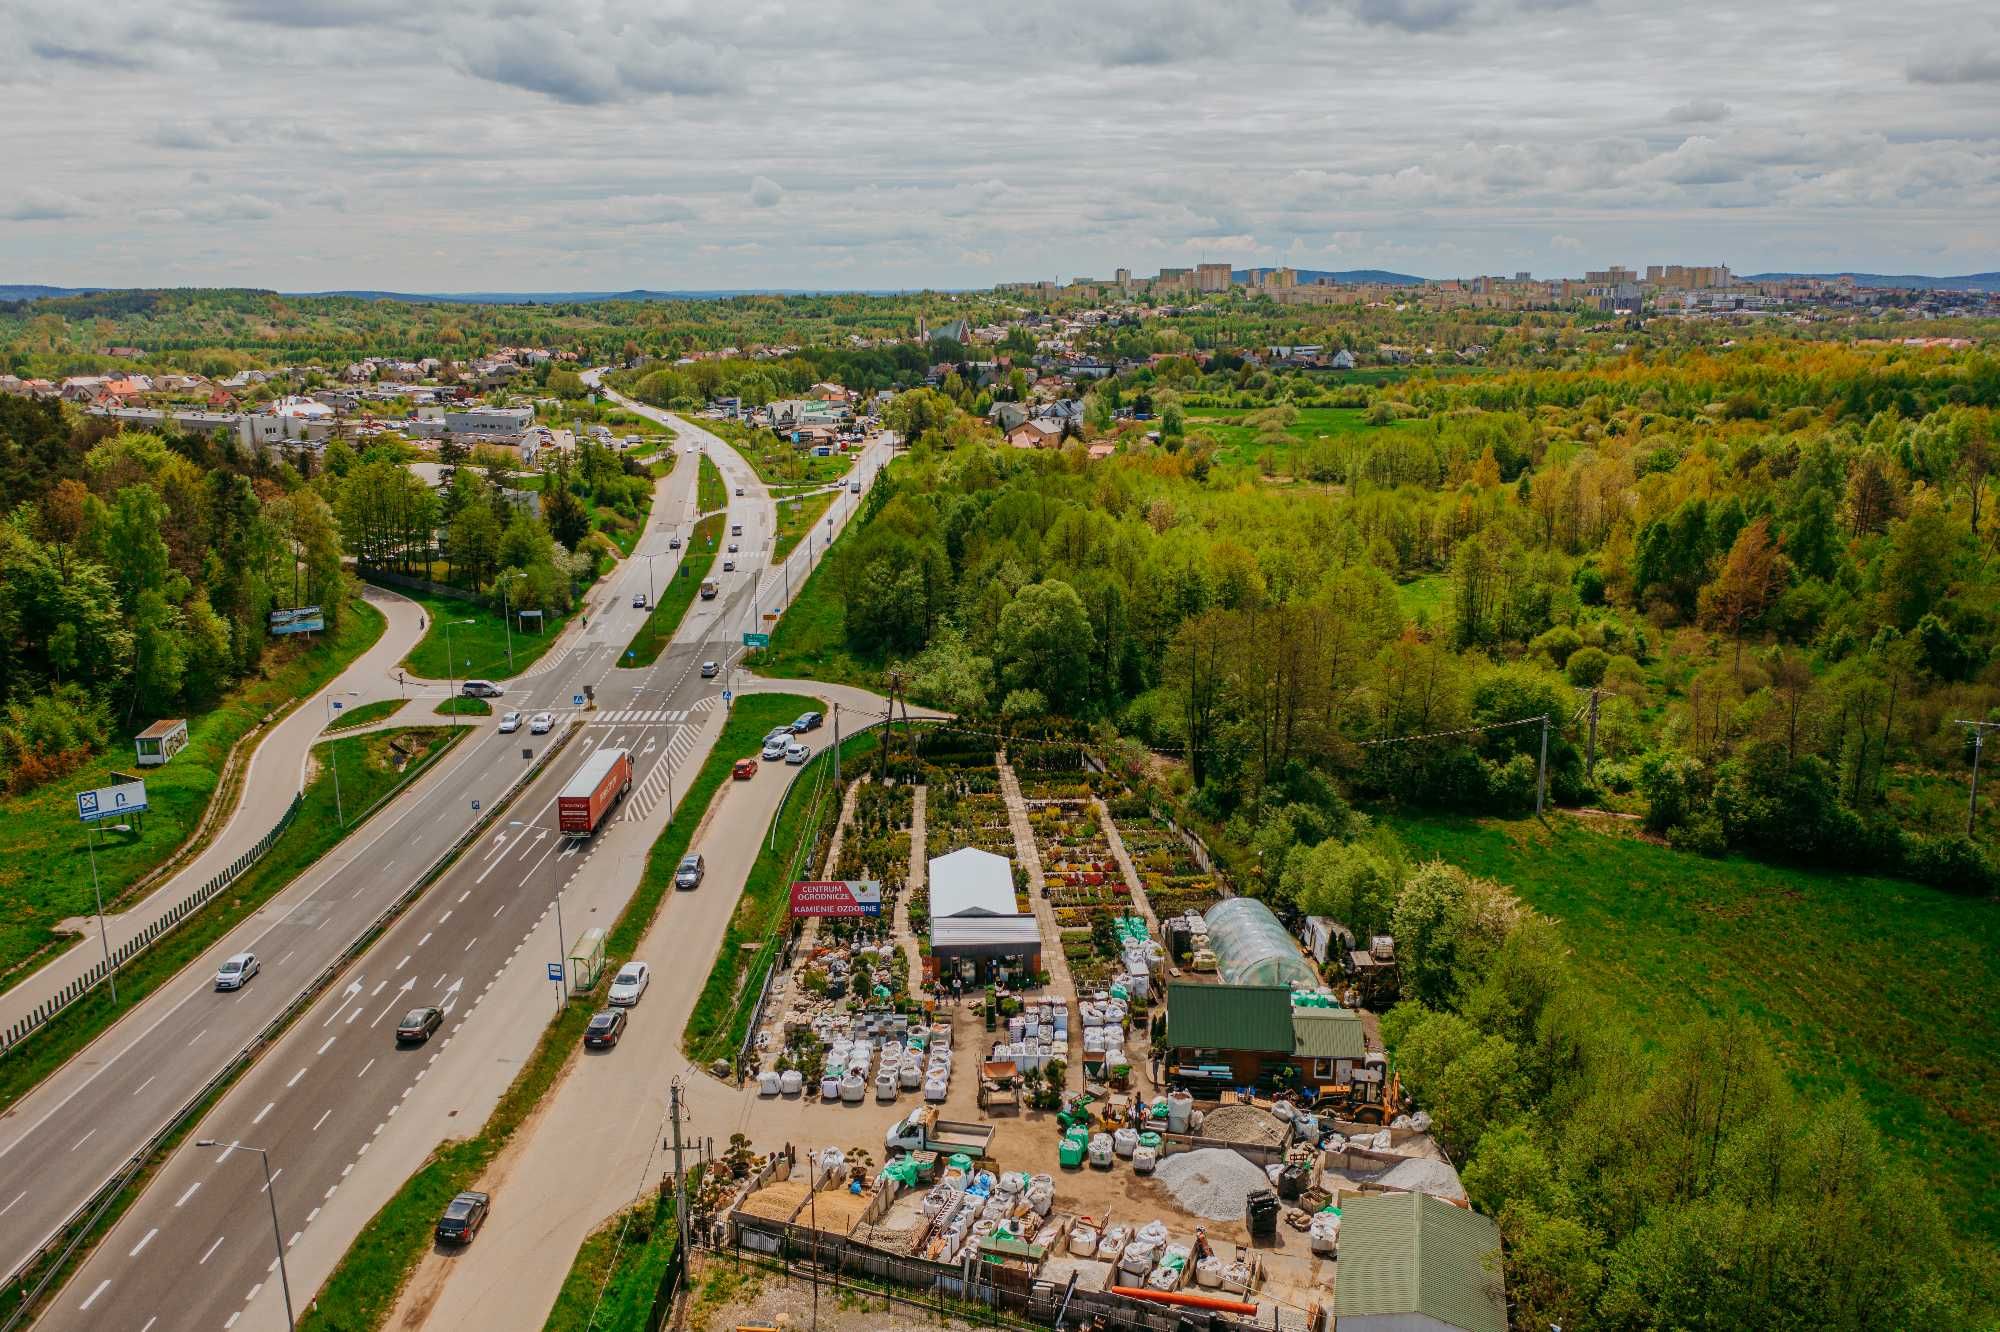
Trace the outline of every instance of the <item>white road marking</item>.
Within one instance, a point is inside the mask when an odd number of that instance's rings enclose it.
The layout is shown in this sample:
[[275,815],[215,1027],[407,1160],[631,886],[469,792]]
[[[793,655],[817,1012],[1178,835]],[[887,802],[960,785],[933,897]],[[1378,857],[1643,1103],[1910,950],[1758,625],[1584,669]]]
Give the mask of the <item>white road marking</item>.
[[460,904],[467,900],[471,894],[471,888],[463,891],[457,900]]
[[316,1206],[307,1214],[306,1223],[308,1226],[314,1221],[321,1212],[321,1208]]
[[371,1069],[376,1060],[372,1057],[357,1075],[357,1077],[363,1077]]
[[176,1209],[183,1206],[198,1190],[201,1186],[201,1182],[197,1181],[188,1188],[180,1197],[175,1204]]
[[73,1152],[82,1146],[97,1132],[96,1128],[93,1128],[87,1132],[75,1143],[71,1150]]
[[308,1070],[303,1066],[286,1082],[286,1088],[290,1089],[295,1086],[297,1082],[303,1078]]
[[283,1167],[281,1167],[277,1170],[272,1172],[270,1179],[265,1185],[260,1188],[260,1192],[268,1192],[274,1186],[276,1178],[282,1175]]
[[431,932],[426,932],[419,941],[417,946],[421,947],[429,941],[432,936]]
[[233,1141],[224,1147],[221,1153],[217,1158],[215,1164],[219,1165],[226,1161],[228,1156],[240,1145],[240,1140],[231,1140]]
[[260,1123],[275,1106],[275,1102],[271,1102],[261,1109],[253,1119],[253,1126]]
[[331,1111],[329,1107],[319,1118],[315,1123],[312,1131],[317,1131],[326,1121],[330,1117]]
[[231,1315],[225,1322],[224,1327],[224,1332],[229,1332],[240,1318],[243,1312],[239,1310]]
[[28,1190],[24,1190],[13,1199],[9,1202],[5,1208],[0,1208],[0,1216],[4,1216],[9,1211],[23,1199],[27,1196]]
[[226,1236],[218,1236],[199,1261],[197,1265],[204,1265],[225,1240]]
[[149,1230],[135,1246],[129,1251],[128,1258],[136,1258],[159,1233],[157,1226]]
[[378,995],[386,988],[389,982],[386,978],[382,981],[378,982],[377,986],[369,993],[371,997]]
[[441,925],[447,922],[450,918],[452,914],[452,909],[447,909],[439,919],[437,924]]
[[323,1055],[337,1039],[337,1037],[329,1037],[323,1045],[319,1047],[318,1054]]
[[79,1311],[87,1311],[96,1300],[111,1283],[108,1278],[101,1281],[91,1293],[79,1306]]
[[411,959],[411,955],[405,955],[397,965],[396,969],[399,970],[408,964]]
[[287,1243],[287,1248],[295,1246],[298,1241],[302,1236],[302,1231],[294,1234]]
[[191,1047],[201,1039],[209,1029],[205,1027],[190,1040],[187,1044]]
[[147,1079],[132,1093],[136,1096],[144,1092],[146,1087],[150,1086],[152,1082],[156,1080],[157,1075],[147,1077]]

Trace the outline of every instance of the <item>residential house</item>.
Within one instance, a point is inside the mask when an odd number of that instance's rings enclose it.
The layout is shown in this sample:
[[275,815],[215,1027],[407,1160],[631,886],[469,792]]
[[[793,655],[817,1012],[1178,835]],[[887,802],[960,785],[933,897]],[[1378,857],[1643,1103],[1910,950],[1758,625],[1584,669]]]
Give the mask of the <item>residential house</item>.
[[1489,1218],[1421,1191],[1343,1198],[1334,1314],[1336,1332],[1506,1332],[1508,1323],[1497,1226]]
[[1356,362],[1352,352],[1346,349],[1341,349],[1333,355],[1329,363],[1330,368],[1337,370],[1351,370],[1355,368]]
[[1092,461],[1107,459],[1115,455],[1117,451],[1116,441],[1102,440],[1088,445],[1087,454]]
[[987,417],[1003,435],[1008,433],[1030,418],[1030,410],[1028,406],[1015,402],[999,402],[992,404]]
[[1005,437],[1008,444],[1016,448],[1035,449],[1060,445],[1064,432],[1064,424],[1060,421],[1048,418],[1033,418],[1024,421],[1006,433]]

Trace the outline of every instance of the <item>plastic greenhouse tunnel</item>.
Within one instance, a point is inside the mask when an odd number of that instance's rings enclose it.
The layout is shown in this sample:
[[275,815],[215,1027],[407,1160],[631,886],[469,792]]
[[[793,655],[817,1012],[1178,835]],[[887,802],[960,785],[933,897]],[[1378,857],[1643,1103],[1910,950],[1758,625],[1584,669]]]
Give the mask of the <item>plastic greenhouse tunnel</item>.
[[1205,913],[1210,945],[1216,956],[1220,980],[1230,985],[1260,985],[1317,986],[1320,978],[1287,929],[1261,901],[1238,896],[1220,903]]

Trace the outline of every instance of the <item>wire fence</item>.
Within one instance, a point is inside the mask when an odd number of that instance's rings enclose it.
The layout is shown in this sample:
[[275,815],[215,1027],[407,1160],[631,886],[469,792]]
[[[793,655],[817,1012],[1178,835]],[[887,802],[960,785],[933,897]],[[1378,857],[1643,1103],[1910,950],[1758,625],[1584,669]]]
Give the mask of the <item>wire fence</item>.
[[302,796],[296,793],[278,823],[253,845],[193,893],[182,899],[138,933],[77,977],[26,1016],[9,1026],[0,1041],[0,1055],[5,1053],[105,981],[118,970],[188,918],[255,865],[292,823],[302,805]]

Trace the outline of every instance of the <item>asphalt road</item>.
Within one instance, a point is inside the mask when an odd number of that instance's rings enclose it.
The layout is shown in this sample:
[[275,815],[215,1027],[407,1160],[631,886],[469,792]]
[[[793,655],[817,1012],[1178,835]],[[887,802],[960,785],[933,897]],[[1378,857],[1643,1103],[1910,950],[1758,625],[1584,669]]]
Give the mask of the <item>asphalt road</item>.
[[[696,602],[675,641],[651,669],[625,671],[614,664],[646,613],[629,603],[650,575],[645,559],[629,559],[597,595],[590,625],[550,663],[511,687],[502,707],[554,711],[583,729],[497,824],[413,905],[208,1114],[195,1137],[267,1147],[286,1249],[306,1241],[313,1261],[290,1264],[298,1307],[370,1211],[335,1199],[440,1059],[468,1068],[451,1076],[490,1082],[535,1034],[521,1022],[469,1023],[498,982],[515,995],[544,972],[554,902],[604,897],[595,860],[610,834],[576,845],[555,834],[553,797],[588,753],[605,744],[633,751],[634,791],[611,822],[658,822],[672,780],[691,774],[719,722],[717,682],[699,677],[702,660],[730,661],[785,575],[766,569],[773,513],[761,486],[710,436],[732,488],[746,484],[730,511],[745,555],[714,603]],[[311,976],[327,964],[472,821],[471,799],[495,799],[550,737],[500,736],[487,724],[434,774],[178,981],[161,1010],[125,1024],[12,1117],[0,1149],[0,1210],[0,1234],[10,1249],[32,1244],[98,1184]],[[259,1161],[247,1150],[180,1149],[43,1315],[44,1327],[156,1329],[283,1326],[272,1227]],[[693,516],[694,468],[668,482],[640,550],[661,553],[650,571],[657,587],[679,560],[665,551],[670,530],[686,534]],[[398,1169],[379,1159],[368,1188],[378,1192],[408,1173],[402,1157],[477,1124],[427,1121],[421,1134],[392,1135]],[[264,973],[238,994],[215,994],[207,982],[219,957],[248,946],[267,959]],[[392,1028],[403,1010],[429,1002],[448,1009],[445,1027],[424,1046],[398,1050]],[[586,682],[596,686],[597,710],[579,718],[570,701]]]

